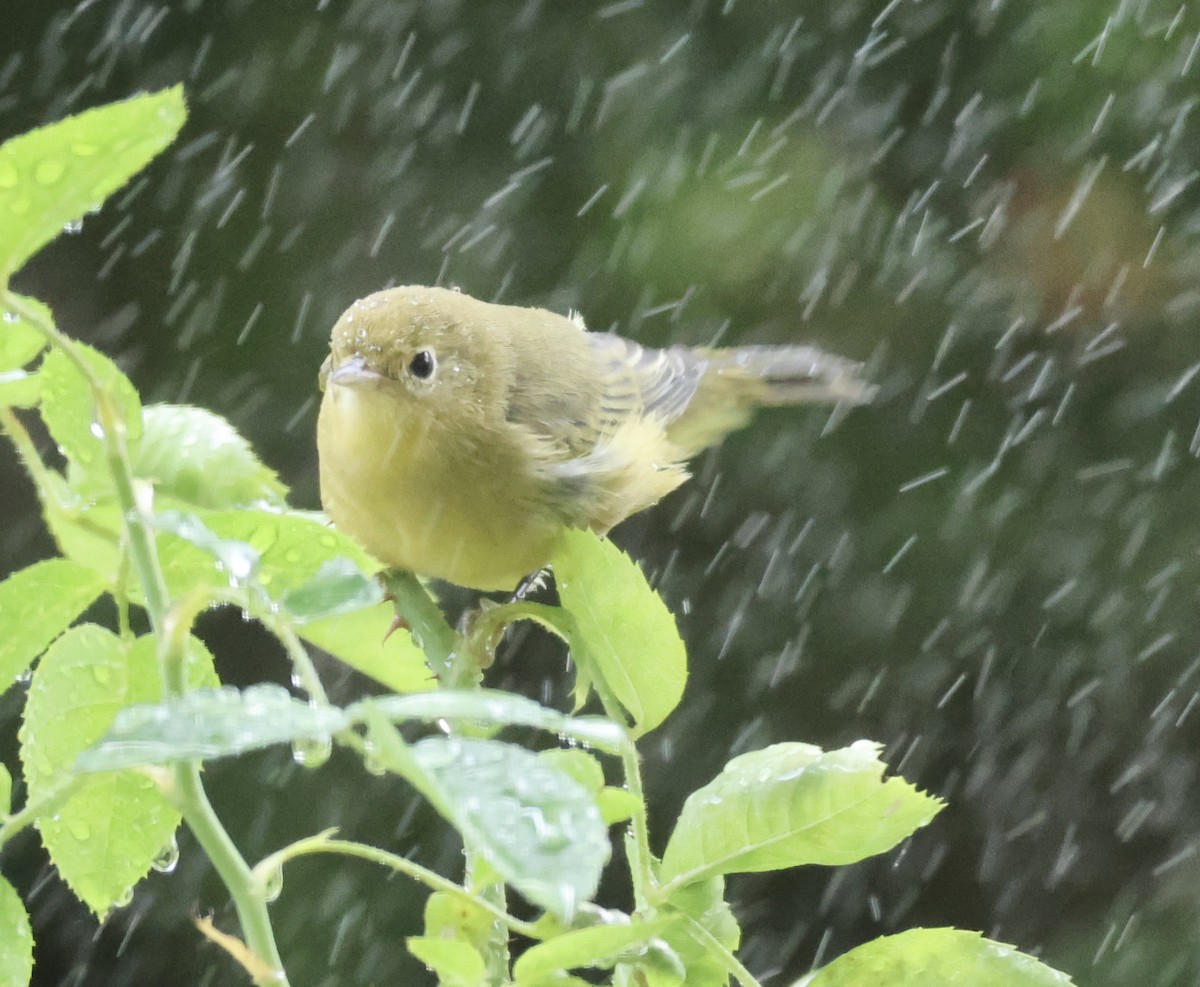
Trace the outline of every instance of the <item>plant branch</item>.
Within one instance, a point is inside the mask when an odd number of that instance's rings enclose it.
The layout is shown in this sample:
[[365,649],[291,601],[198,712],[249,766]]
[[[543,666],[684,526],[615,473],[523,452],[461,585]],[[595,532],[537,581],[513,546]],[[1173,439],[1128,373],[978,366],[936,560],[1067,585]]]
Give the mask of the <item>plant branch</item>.
[[349,841],[332,839],[330,830],[291,844],[264,858],[253,868],[252,875],[258,887],[263,888],[269,885],[272,875],[286,863],[301,856],[323,853],[340,854],[370,861],[416,880],[433,890],[451,895],[482,909],[513,932],[531,939],[542,939],[543,935],[534,924],[518,919],[439,874],[399,855],[365,844]]

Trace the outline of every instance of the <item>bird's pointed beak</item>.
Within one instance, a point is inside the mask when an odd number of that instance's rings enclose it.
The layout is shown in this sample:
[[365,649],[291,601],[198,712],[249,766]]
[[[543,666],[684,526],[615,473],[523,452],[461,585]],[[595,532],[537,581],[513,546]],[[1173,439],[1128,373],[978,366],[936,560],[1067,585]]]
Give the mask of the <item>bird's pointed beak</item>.
[[361,355],[355,355],[334,366],[332,354],[323,363],[319,373],[319,380],[323,391],[329,384],[354,387],[376,384],[383,379],[383,375],[369,368]]

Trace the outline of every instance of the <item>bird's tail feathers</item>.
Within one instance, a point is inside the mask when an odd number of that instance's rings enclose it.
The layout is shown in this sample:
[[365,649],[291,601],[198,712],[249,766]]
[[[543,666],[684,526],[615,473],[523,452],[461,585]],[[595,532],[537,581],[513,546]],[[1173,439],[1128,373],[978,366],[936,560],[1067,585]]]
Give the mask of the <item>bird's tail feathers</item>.
[[855,404],[869,403],[878,389],[864,378],[862,364],[807,346],[747,346],[728,349],[708,351],[709,372],[733,382],[741,377],[753,391],[753,401],[758,404],[772,406],[805,403],[830,403],[842,401]]

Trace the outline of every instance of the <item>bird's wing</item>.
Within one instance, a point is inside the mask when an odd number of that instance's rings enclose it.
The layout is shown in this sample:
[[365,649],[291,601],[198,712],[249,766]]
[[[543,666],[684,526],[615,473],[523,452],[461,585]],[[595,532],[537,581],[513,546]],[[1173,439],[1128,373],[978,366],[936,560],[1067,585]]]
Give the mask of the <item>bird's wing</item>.
[[618,428],[631,418],[653,418],[665,425],[679,417],[695,395],[706,365],[705,361],[686,348],[648,349],[619,336],[589,332],[587,342],[596,360],[601,382],[601,419],[608,429]]
[[[520,383],[517,401],[510,402],[508,420],[524,434],[522,441],[536,475],[545,481],[543,488],[547,507],[569,524],[605,531],[625,517],[657,501],[686,478],[679,450],[667,439],[666,425],[682,413],[696,391],[705,366],[684,349],[652,350],[613,335],[585,333],[583,349],[558,355],[560,359],[580,358],[583,364],[570,374],[551,373]],[[565,382],[573,380],[581,385],[574,389]]]

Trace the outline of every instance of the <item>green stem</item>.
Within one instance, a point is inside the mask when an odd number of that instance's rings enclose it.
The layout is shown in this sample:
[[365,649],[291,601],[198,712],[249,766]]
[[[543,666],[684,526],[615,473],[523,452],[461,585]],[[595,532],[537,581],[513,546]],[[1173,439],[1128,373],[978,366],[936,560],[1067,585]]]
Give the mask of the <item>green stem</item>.
[[35,799],[27,801],[26,805],[18,812],[8,817],[0,828],[0,847],[4,846],[10,839],[41,817],[54,813],[73,793],[83,780],[80,776],[71,775],[61,780],[47,791]]
[[[261,974],[251,971],[257,981],[265,985],[287,985],[270,921],[265,896],[258,894],[250,869],[217,816],[203,786],[198,762],[177,765],[172,772],[174,785],[170,793],[189,828],[217,871],[233,900],[247,946],[270,972]],[[194,618],[211,600],[206,590],[197,589],[180,599],[165,615],[159,637],[159,657],[167,696],[180,697],[187,689],[187,644]]]
[[399,855],[372,846],[351,841],[336,840],[329,837],[331,830],[293,843],[266,857],[255,866],[252,873],[257,886],[264,889],[270,882],[271,875],[289,861],[302,856],[324,853],[338,854],[368,860],[418,881],[433,890],[451,895],[482,909],[513,932],[531,939],[541,939],[542,935],[536,926],[515,917],[439,874]]
[[181,810],[185,821],[228,889],[235,906],[247,946],[268,968],[267,972],[254,977],[261,987],[286,987],[287,980],[275,941],[265,899],[258,891],[258,887],[248,866],[214,811],[203,788],[198,764],[185,764],[174,768],[174,800]]
[[[73,363],[90,386],[97,422],[102,432],[106,460],[123,517],[129,556],[143,591],[145,608],[159,643],[159,658],[165,699],[180,698],[186,691],[186,642],[198,602],[190,597],[171,607],[151,525],[136,495],[124,421],[110,396],[72,342],[34,308],[5,290],[2,301],[36,328]],[[213,810],[201,782],[197,763],[174,768],[172,796],[187,823],[231,893],[248,947],[269,969],[269,974],[255,975],[260,984],[287,987],[265,902],[254,894],[249,869]]]
[[708,950],[709,954],[719,960],[728,973],[732,976],[744,987],[761,987],[760,983],[735,956],[735,955],[698,922],[689,916],[684,916],[688,924],[689,933]]
[[627,788],[635,801],[635,808],[630,819],[632,851],[629,862],[631,879],[637,908],[644,908],[657,897],[657,889],[649,843],[649,831],[645,797],[640,767],[640,758],[634,741],[630,737],[622,748],[621,757]]
[[[507,936],[504,927],[499,921],[494,921],[483,952],[490,983],[496,987],[507,982],[510,959]],[[506,914],[506,890],[503,881],[481,882],[474,898],[488,908],[489,912]],[[464,852],[466,856],[466,872],[464,882],[468,887],[473,886],[475,875],[479,873],[494,873],[478,852],[468,849]]]
[[478,685],[480,678],[479,668],[464,667],[460,638],[446,621],[438,605],[428,590],[412,572],[399,569],[390,569],[381,574],[383,584],[393,599],[396,615],[410,627],[415,643],[425,652],[430,666],[442,686],[449,688],[470,688]]

